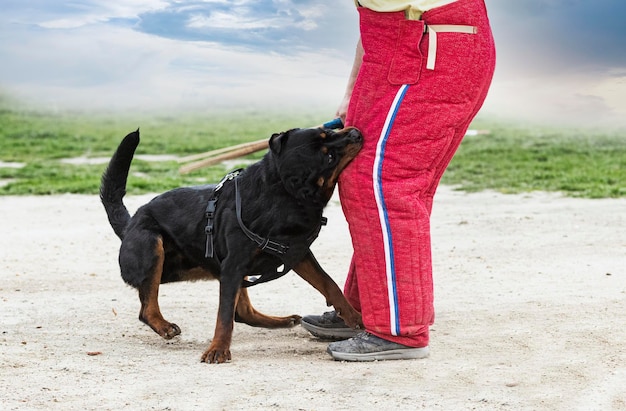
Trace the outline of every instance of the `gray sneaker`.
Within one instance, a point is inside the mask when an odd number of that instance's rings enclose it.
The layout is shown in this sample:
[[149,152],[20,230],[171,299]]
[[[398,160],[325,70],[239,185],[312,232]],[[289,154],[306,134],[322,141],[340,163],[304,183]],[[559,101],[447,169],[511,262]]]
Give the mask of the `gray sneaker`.
[[385,340],[367,332],[362,332],[354,337],[347,340],[330,343],[326,351],[336,360],[341,361],[363,361],[386,360],[415,359],[427,358],[429,354],[428,346],[419,348],[411,347]]
[[330,311],[320,315],[310,315],[306,316],[301,319],[301,326],[308,331],[314,336],[321,339],[337,341],[340,340],[344,340],[353,337],[361,331],[348,327],[342,319],[337,315],[336,311]]

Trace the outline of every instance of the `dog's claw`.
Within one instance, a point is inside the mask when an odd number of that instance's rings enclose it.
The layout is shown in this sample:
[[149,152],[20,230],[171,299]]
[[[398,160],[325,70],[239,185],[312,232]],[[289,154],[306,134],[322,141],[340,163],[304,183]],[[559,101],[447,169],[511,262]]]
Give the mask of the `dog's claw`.
[[201,356],[201,362],[214,364],[218,364],[227,362],[231,360],[231,354],[229,350],[222,351],[209,349]]
[[[339,314],[340,312],[337,308],[336,310],[340,318],[342,318],[346,324],[347,325],[351,328],[356,330],[363,329],[363,326],[361,314],[353,310],[353,314],[349,315],[345,315]],[[345,310],[348,311],[349,313],[349,310]]]
[[169,329],[165,331],[162,335],[164,339],[168,339],[168,340],[173,338],[176,336],[181,334],[181,330],[180,327],[173,323],[171,323]]

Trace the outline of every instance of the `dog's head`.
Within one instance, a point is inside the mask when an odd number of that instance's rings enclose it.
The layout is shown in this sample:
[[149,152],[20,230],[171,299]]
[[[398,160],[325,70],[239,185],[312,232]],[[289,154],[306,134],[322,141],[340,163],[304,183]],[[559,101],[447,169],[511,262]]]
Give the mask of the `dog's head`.
[[306,204],[317,206],[324,206],[330,199],[340,174],[357,154],[362,147],[363,139],[360,131],[353,127],[349,127],[338,131],[320,128],[294,129],[282,133],[274,134],[270,139],[269,144],[270,150],[269,154],[273,157],[285,189],[297,199]]

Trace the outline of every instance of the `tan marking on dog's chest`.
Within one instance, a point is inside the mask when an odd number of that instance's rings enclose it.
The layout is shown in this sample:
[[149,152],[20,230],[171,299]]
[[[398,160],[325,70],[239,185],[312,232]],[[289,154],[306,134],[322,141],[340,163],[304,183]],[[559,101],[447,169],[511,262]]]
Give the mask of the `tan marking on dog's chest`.
[[184,271],[180,275],[181,281],[192,281],[209,280],[218,279],[218,277],[210,271],[204,269],[199,267]]

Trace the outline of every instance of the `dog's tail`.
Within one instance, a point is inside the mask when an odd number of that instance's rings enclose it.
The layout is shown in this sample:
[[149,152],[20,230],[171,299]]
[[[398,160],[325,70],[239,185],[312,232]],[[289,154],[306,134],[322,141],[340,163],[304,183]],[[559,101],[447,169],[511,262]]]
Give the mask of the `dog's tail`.
[[100,197],[105,209],[110,223],[116,235],[123,240],[125,230],[130,219],[130,215],[122,200],[126,193],[126,183],[134,153],[139,143],[139,130],[138,130],[127,135],[122,141],[113,156],[107,168],[102,176],[100,190]]

